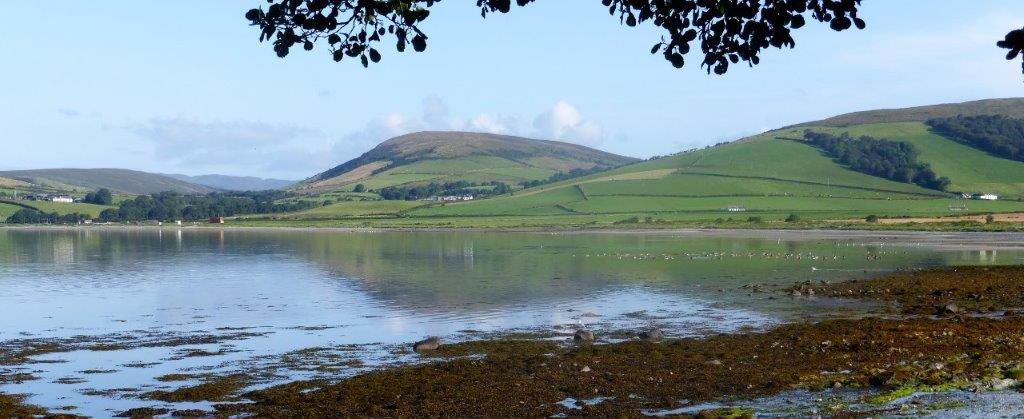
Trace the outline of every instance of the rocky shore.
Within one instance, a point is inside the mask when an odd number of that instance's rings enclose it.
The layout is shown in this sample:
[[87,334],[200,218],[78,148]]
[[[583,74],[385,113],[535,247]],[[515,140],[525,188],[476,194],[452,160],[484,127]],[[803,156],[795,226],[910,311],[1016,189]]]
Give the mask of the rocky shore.
[[[441,346],[420,353],[432,362],[381,369],[336,382],[300,381],[228,397],[204,398],[201,388],[183,388],[171,394],[189,394],[189,400],[214,400],[212,414],[227,416],[291,417],[352,416],[418,417],[427,416],[489,417],[574,415],[597,416],[639,416],[713,402],[745,400],[797,391],[829,393],[852,392],[870,409],[853,411],[843,404],[823,410],[822,414],[839,416],[896,413],[893,401],[918,392],[1013,390],[1024,380],[1024,317],[1017,311],[1024,308],[1024,267],[965,268],[961,267],[900,273],[876,279],[835,283],[804,283],[768,291],[776,298],[849,298],[892,301],[892,312],[876,317],[787,324],[762,333],[725,334],[703,338],[653,340],[637,338],[617,343],[576,344],[542,339],[511,339],[468,342]],[[691,413],[708,417],[738,417],[753,415],[756,409],[711,408]],[[0,413],[39,412],[6,395],[0,403]],[[146,411],[125,412],[145,417]]]

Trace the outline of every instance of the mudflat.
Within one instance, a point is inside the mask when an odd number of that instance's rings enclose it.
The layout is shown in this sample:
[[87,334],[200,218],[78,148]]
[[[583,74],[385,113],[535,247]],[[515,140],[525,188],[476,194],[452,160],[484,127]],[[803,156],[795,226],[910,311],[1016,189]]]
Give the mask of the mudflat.
[[[1024,308],[1024,267],[964,267],[924,270],[865,280],[828,284],[800,284],[768,291],[784,296],[793,294],[892,301],[893,311],[885,316],[786,324],[762,333],[751,332],[652,342],[629,339],[613,343],[573,345],[542,339],[501,339],[446,345],[427,355],[431,362],[387,368],[332,383],[321,381],[300,381],[238,395],[240,403],[212,404],[217,415],[249,414],[264,417],[301,416],[487,416],[615,415],[637,416],[715,400],[769,396],[792,390],[831,391],[842,389],[863,390],[863,401],[881,413],[898,411],[889,402],[917,391],[982,390],[1014,388],[1024,377],[1024,318],[1015,311]],[[731,408],[696,412],[705,416],[750,416],[755,411]],[[201,389],[182,388],[178,391],[202,401]],[[8,401],[4,406],[21,411],[33,411]],[[215,396],[207,400],[222,400],[221,388],[214,388]],[[842,405],[826,414],[847,414]]]

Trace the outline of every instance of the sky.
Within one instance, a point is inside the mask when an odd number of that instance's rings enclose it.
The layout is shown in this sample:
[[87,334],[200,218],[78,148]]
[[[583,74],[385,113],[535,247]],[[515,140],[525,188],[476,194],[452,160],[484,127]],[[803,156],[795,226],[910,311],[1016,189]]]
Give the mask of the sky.
[[1024,26],[1024,2],[1017,0],[864,0],[861,12],[868,29],[835,33],[817,22],[795,32],[796,49],[768,50],[757,67],[732,66],[726,76],[709,75],[695,64],[700,60],[693,52],[681,71],[648,50],[662,35],[654,25],[623,26],[596,0],[539,0],[527,7],[482,18],[472,2],[457,0],[436,5],[422,28],[431,38],[426,53],[399,53],[384,47],[382,62],[367,69],[350,60],[335,64],[324,47],[307,53],[299,48],[280,60],[243,17],[245,10],[265,4],[258,0],[151,2],[107,1],[12,2],[3,6],[8,17],[0,28],[0,170],[64,167],[123,168],[165,173],[242,175],[299,180],[358,156],[389,137],[422,130],[468,130],[568,141],[642,159],[735,139],[778,127],[854,111],[1024,95],[1020,61],[1009,62],[994,44],[1010,30]]

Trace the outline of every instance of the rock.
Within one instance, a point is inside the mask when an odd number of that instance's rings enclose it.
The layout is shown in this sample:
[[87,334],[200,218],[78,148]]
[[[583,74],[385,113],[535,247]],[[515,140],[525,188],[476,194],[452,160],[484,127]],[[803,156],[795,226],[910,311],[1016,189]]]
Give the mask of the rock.
[[575,332],[574,336],[574,340],[578,343],[588,343],[593,342],[596,338],[594,333],[588,330],[580,329]]
[[429,338],[416,342],[413,346],[413,350],[416,352],[431,351],[439,349],[442,344],[441,338],[437,337],[427,337]]
[[652,328],[652,329],[640,332],[638,336],[641,340],[652,342],[656,342],[660,341],[664,338],[664,334],[660,329],[656,328]]
[[714,360],[709,361],[705,364],[711,365],[718,366],[722,365],[722,361],[716,359]]
[[585,373],[587,372],[590,372],[591,370],[589,366],[585,366],[579,371]]
[[936,315],[943,316],[952,316],[956,315],[961,314],[963,310],[954,303],[950,303],[943,306],[937,308]]

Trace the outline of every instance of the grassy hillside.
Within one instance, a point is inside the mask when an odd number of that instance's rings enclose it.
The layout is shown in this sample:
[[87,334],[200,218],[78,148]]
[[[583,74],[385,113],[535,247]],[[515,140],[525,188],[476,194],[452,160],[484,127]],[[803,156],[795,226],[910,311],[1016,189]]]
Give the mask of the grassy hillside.
[[51,188],[63,190],[93,190],[101,188],[107,188],[113,191],[130,194],[147,194],[165,191],[174,191],[186,194],[213,192],[212,188],[183,181],[162,175],[123,169],[41,169],[37,170],[28,170],[6,171],[0,172],[0,177],[7,178]]
[[357,158],[300,182],[292,190],[310,194],[341,190],[350,191],[359,183],[370,189],[435,182],[441,183],[459,181],[482,183],[494,181],[516,184],[524,181],[545,179],[558,172],[596,167],[612,167],[636,161],[628,158],[573,144],[491,134],[456,132],[422,132],[397,137],[383,143]]
[[61,215],[77,213],[87,215],[94,218],[99,216],[100,212],[109,208],[116,208],[113,206],[109,206],[81,203],[66,203],[42,201],[16,201],[10,202],[4,201],[0,201],[0,221],[5,219],[15,212],[25,208],[32,208],[47,213],[57,213]]
[[[1001,114],[1024,117],[1024,99],[1002,99],[904,109],[862,112],[768,132],[727,144],[622,166],[602,172],[512,192],[502,196],[468,202],[446,203],[406,202],[402,205],[378,203],[343,203],[316,209],[289,219],[290,225],[334,225],[398,227],[449,226],[453,227],[604,226],[671,225],[675,223],[721,223],[728,226],[757,225],[781,226],[792,215],[826,225],[848,225],[869,215],[884,217],[930,217],[1024,211],[1024,163],[1000,158],[930,132],[922,121],[932,117],[962,114]],[[913,144],[918,160],[952,181],[948,191],[934,190],[850,170],[802,139],[805,128],[835,134],[846,132]],[[364,163],[363,181],[368,188],[432,180],[454,176],[495,175],[526,177],[548,175],[541,167],[522,167],[500,155],[472,155],[449,159],[427,159],[390,167],[391,162]],[[1004,197],[996,202],[959,199],[952,191],[996,193]],[[727,211],[738,206],[746,211]]]
[[22,209],[22,207],[11,204],[0,202],[0,222],[7,219],[9,216]]
[[[475,216],[529,214],[558,215],[704,213],[704,217],[747,216],[751,213],[785,214],[789,212],[815,212],[819,214],[854,215],[877,208],[883,212],[900,212],[919,214],[948,209],[948,194],[855,172],[840,166],[811,146],[792,140],[796,133],[784,131],[754,137],[747,140],[628,166],[607,172],[483,201],[425,208],[409,212],[408,216]],[[730,206],[745,206],[748,212],[732,214],[725,210]]]
[[796,126],[820,126],[843,127],[857,125],[902,122],[922,122],[928,119],[935,118],[953,117],[959,115],[971,116],[976,115],[1003,115],[1018,118],[1024,117],[1024,98],[1007,98],[1003,99],[990,99],[956,103],[922,106],[898,109],[885,109],[856,112],[837,116],[818,121],[809,122]]
[[917,122],[901,123],[871,124],[840,128],[810,127],[824,131],[847,132],[854,136],[864,135],[908,142],[914,145],[920,153],[919,160],[930,164],[936,173],[949,177],[952,182],[949,190],[973,193],[995,193],[1011,199],[1024,198],[1024,163],[1001,158],[930,132],[925,124]]

